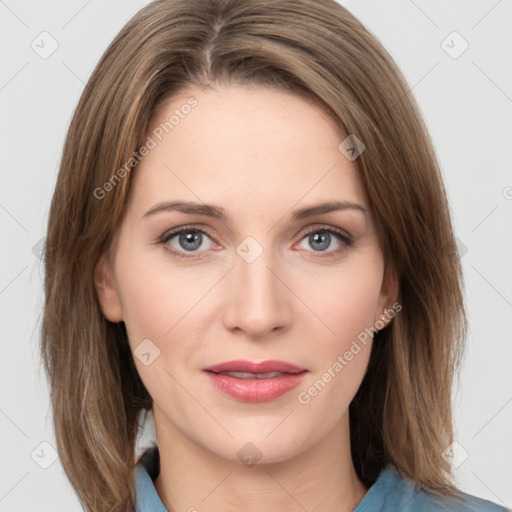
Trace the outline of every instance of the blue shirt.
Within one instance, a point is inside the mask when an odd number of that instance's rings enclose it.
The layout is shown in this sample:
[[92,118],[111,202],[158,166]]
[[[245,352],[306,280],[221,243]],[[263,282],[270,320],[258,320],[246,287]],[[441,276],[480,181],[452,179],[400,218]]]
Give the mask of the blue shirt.
[[[462,493],[463,503],[455,505],[448,505],[432,495],[418,488],[411,482],[401,477],[391,466],[387,466],[380,473],[377,479],[353,512],[435,512],[439,511],[460,512],[507,512],[507,509],[488,501]],[[153,483],[159,472],[159,456],[158,449],[156,446],[146,450],[136,470],[136,501],[135,512],[168,512],[160,500]]]

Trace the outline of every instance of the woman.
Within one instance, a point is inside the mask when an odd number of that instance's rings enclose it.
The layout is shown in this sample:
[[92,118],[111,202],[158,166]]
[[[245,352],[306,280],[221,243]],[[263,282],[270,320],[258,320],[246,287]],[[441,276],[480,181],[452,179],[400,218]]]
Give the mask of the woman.
[[[460,361],[466,326],[461,287],[462,279],[445,192],[431,142],[406,82],[385,50],[347,10],[333,1],[157,0],[138,12],[113,41],[94,70],[70,124],[50,213],[46,248],[45,309],[41,347],[50,384],[56,435],[60,460],[86,511],[157,510],[504,510],[495,504],[460,493],[451,480],[448,452],[452,442],[451,382]],[[139,426],[151,411],[158,444],[136,458],[135,449]]]

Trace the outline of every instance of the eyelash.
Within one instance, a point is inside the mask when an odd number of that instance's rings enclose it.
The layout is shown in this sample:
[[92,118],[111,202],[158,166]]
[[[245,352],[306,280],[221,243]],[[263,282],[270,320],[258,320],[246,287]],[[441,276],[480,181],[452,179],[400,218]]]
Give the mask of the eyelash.
[[[299,241],[300,242],[312,233],[329,233],[334,235],[344,244],[340,248],[322,255],[322,251],[317,251],[317,257],[322,258],[334,257],[353,245],[353,238],[348,235],[343,231],[328,225],[321,226],[315,226],[304,233]],[[177,236],[183,233],[201,233],[206,235],[211,239],[215,241],[213,236],[206,230],[189,225],[174,229],[163,234],[157,242],[161,244],[168,244],[168,242]],[[187,259],[198,259],[197,256],[187,255],[183,252],[175,250],[168,245],[166,245],[166,249],[176,257]]]

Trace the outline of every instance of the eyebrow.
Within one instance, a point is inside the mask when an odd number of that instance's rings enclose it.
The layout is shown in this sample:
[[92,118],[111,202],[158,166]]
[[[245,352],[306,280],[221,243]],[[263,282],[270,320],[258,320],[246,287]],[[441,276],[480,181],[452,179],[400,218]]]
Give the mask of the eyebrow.
[[[162,212],[177,211],[188,214],[197,214],[212,217],[229,223],[229,216],[223,208],[215,205],[177,200],[158,203],[147,212],[143,217],[148,217]],[[305,207],[295,210],[291,215],[291,221],[297,221],[314,216],[342,210],[352,210],[359,211],[366,215],[369,212],[360,204],[348,201],[331,201],[311,206]]]

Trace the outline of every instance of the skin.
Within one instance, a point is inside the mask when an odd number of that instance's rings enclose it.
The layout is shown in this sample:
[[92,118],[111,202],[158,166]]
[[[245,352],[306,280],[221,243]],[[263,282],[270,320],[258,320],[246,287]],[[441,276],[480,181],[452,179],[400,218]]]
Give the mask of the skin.
[[[386,271],[369,204],[353,164],[337,148],[344,137],[332,120],[318,107],[285,91],[253,86],[219,86],[214,89],[188,89],[159,106],[151,122],[147,135],[193,95],[199,103],[140,163],[134,174],[125,216],[109,256],[101,259],[94,277],[104,314],[113,322],[125,321],[132,351],[148,338],[161,353],[147,366],[134,357],[138,372],[153,399],[153,414],[162,467],[154,485],[168,511],[189,510],[228,511],[352,511],[368,490],[357,477],[350,454],[348,408],[367,370],[372,340],[305,406],[298,401],[298,394],[313,386],[366,327],[372,326],[397,298],[397,279],[388,266]],[[201,368],[237,358],[258,362],[278,358],[309,370],[299,387],[268,403],[247,403],[229,397],[215,388]],[[228,222],[202,215],[168,210],[145,216],[156,204],[177,199],[219,205],[231,216]],[[293,210],[333,200],[348,201],[362,205],[367,213],[351,208],[296,221],[289,220]],[[209,231],[196,251],[177,235],[166,243],[157,242],[169,229],[188,225]],[[351,235],[353,243],[347,246],[332,233],[324,245],[307,234],[305,228],[331,226]],[[250,264],[235,251],[247,236],[253,237],[264,251]],[[251,467],[242,464],[236,453],[249,442],[258,449],[262,457]],[[165,245],[192,257],[183,259],[172,255]]]

